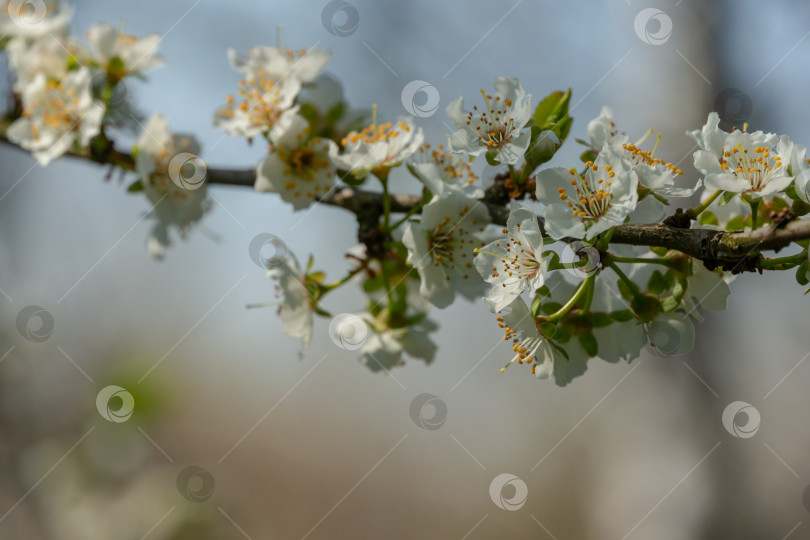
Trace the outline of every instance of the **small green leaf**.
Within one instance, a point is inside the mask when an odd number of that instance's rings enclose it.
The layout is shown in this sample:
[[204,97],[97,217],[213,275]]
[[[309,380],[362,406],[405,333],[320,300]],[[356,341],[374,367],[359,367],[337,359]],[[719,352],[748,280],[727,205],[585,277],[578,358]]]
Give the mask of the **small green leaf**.
[[717,200],[717,204],[721,207],[727,205],[738,193],[732,192],[724,192]]
[[810,205],[800,200],[795,200],[791,208],[791,210],[798,216],[802,216],[807,215],[810,211]]
[[709,211],[705,211],[700,214],[698,221],[702,225],[710,225],[719,226],[719,222],[715,214]]
[[551,297],[551,292],[548,286],[544,285],[543,285],[535,291],[536,295],[540,295],[546,297]]
[[138,192],[140,192],[144,190],[144,186],[141,180],[139,179],[134,182],[127,188],[127,192],[133,193]]
[[555,302],[546,302],[541,305],[541,312],[546,315],[552,314],[558,311],[562,308],[562,304]]
[[485,157],[488,164],[492,166],[496,166],[500,165],[500,162],[496,159],[497,151],[493,150],[490,150],[486,152]]
[[536,295],[532,302],[531,309],[532,316],[537,317],[541,312],[541,304],[542,298],[540,295]]
[[533,115],[534,124],[541,128],[549,127],[551,124],[555,124],[568,115],[568,106],[571,95],[570,89],[564,92],[560,91],[553,92],[543,99],[537,106]]
[[661,271],[655,270],[652,274],[647,284],[647,291],[651,294],[658,295],[667,290],[667,281]]
[[330,108],[327,112],[326,117],[326,121],[330,124],[334,124],[338,122],[342,117],[345,111],[345,104],[342,102],[338,102]]
[[740,216],[736,216],[729,221],[726,227],[726,231],[736,231],[745,229],[746,216],[742,215],[738,215]]
[[546,339],[552,339],[555,335],[557,331],[557,325],[553,323],[545,322],[539,325],[539,329],[540,331]]
[[609,314],[612,319],[617,322],[626,322],[632,320],[635,316],[633,312],[629,309],[618,311],[612,312]]
[[632,300],[634,297],[633,291],[630,288],[623,280],[618,280],[617,285],[621,296],[627,300]]
[[598,312],[590,315],[590,322],[592,327],[597,328],[608,326],[613,323],[613,320],[609,314],[605,313]]
[[661,257],[667,256],[666,255],[668,251],[667,248],[655,246],[650,248],[653,253]]
[[583,163],[592,162],[594,162],[597,158],[597,153],[592,150],[587,150],[581,154],[580,159]]
[[582,347],[590,357],[595,357],[598,353],[598,345],[597,341],[594,336],[590,333],[583,333],[578,336],[579,343]]

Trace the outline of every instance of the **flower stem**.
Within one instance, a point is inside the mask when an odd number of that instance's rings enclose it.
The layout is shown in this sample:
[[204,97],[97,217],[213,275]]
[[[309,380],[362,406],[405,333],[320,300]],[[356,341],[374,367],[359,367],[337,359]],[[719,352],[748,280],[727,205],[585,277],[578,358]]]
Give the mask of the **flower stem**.
[[362,265],[352,270],[345,276],[341,279],[333,283],[326,285],[321,286],[321,297],[333,290],[338,288],[348,282],[352,278],[359,273],[365,269]]
[[807,250],[804,250],[794,255],[778,258],[764,258],[759,261],[760,268],[772,270],[785,270],[793,268],[801,264],[807,260]]
[[754,200],[749,202],[751,208],[752,214],[752,230],[756,230],[758,227],[758,218],[759,200]]
[[[557,311],[546,318],[547,322],[555,323],[562,319],[588,292],[591,287],[591,282],[595,281],[595,273],[587,276],[585,280],[581,282],[575,293],[568,302]],[[592,290],[590,293],[592,297]]]
[[630,289],[634,296],[641,296],[641,291],[637,284],[630,279],[619,267],[613,259],[612,256],[608,263],[608,265],[617,275]]
[[379,178],[381,182],[383,191],[382,201],[383,209],[383,231],[387,233],[391,230],[389,225],[390,219],[390,214],[391,200],[388,185],[388,174],[379,174]]
[[690,219],[697,219],[701,213],[707,209],[722,193],[722,190],[716,190],[704,201],[697,206],[687,211],[686,214]]

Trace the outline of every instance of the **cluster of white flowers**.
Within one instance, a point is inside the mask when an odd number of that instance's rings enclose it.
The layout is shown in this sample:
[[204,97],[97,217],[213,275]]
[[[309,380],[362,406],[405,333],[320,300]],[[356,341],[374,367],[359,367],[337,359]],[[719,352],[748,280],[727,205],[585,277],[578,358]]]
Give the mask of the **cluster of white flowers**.
[[[313,337],[315,315],[330,316],[321,305],[322,298],[346,282],[361,282],[368,299],[366,310],[352,316],[363,326],[363,342],[352,346],[368,369],[385,372],[402,363],[403,354],[431,362],[437,350],[429,335],[438,327],[426,317],[431,308],[447,308],[460,295],[483,303],[493,314],[515,353],[508,364],[526,364],[538,378],[553,378],[562,386],[586,371],[589,358],[632,362],[646,344],[661,354],[684,354],[693,348],[699,311],[725,309],[734,265],[704,257],[704,262],[674,250],[611,245],[616,228],[629,223],[660,223],[672,198],[692,197],[703,187],[698,206],[674,215],[676,226],[732,231],[784,226],[784,222],[810,213],[810,162],[803,147],[786,136],[743,129],[721,130],[719,116],[712,112],[703,128],[687,133],[698,145],[693,164],[702,177],[690,185],[683,185],[684,170],[659,156],[660,135],[650,144],[651,130],[635,141],[617,128],[610,107],[588,123],[581,163],[572,167],[545,167],[568,136],[572,120],[568,114],[569,92],[554,92],[535,106],[517,77],[496,77],[493,93],[481,90],[483,103],[465,111],[463,96],[451,102],[445,111],[456,128],[443,145],[426,143],[424,133],[411,116],[378,122],[376,104],[369,119],[348,109],[338,83],[322,72],[331,55],[326,50],[258,46],[241,55],[229,49],[230,64],[240,73],[239,88],[214,114],[213,124],[233,136],[264,139],[268,151],[256,168],[255,190],[276,193],[297,212],[329,197],[340,179],[355,188],[372,179],[378,181],[382,192],[371,208],[358,210],[360,248],[348,254],[355,263],[346,277],[330,284],[309,262],[304,269],[292,253],[269,267],[268,275],[277,281],[278,306],[284,332],[302,340],[304,355]],[[15,76],[13,87],[16,108],[4,136],[29,152],[43,165],[70,152],[134,170],[138,178],[128,191],[144,191],[156,222],[148,244],[153,254],[161,257],[173,228],[183,234],[210,209],[198,141],[191,135],[172,133],[160,112],[148,118],[131,156],[116,151],[107,131],[122,126],[121,115],[141,123],[128,104],[113,99],[126,77],[143,78],[145,71],[161,64],[158,34],[137,38],[102,22],[86,31],[86,45],[72,39],[69,30],[71,7],[61,3],[36,3],[33,13],[17,1],[0,0],[0,42]],[[389,194],[389,176],[409,171],[422,191],[408,208]],[[797,281],[809,283],[806,241],[800,254],[764,262],[777,270],[798,267]],[[482,154],[488,165],[504,167],[485,191],[472,165]]]

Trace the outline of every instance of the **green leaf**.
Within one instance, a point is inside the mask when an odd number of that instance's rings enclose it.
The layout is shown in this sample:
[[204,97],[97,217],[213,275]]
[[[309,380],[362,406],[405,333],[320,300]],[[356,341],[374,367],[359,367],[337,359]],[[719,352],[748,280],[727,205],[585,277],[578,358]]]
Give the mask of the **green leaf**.
[[578,336],[578,340],[580,344],[586,352],[590,357],[595,357],[598,353],[598,345],[597,341],[594,336],[590,333],[583,333]]
[[612,319],[617,322],[626,322],[632,320],[635,316],[633,312],[629,309],[618,311],[612,312],[609,314]]
[[309,103],[300,103],[299,113],[311,124],[315,123],[319,117],[319,113],[316,107]]
[[486,152],[485,157],[488,164],[495,167],[501,164],[500,163],[496,158],[497,152],[497,151],[493,150],[490,150]]
[[627,284],[622,280],[618,280],[617,285],[621,296],[627,300],[633,300],[634,296],[633,292]]
[[594,162],[597,158],[597,153],[592,150],[587,150],[581,154],[580,159],[583,163],[592,162]]
[[345,104],[342,102],[338,102],[330,108],[327,112],[326,117],[326,121],[330,124],[334,124],[338,122],[342,117],[345,111]]
[[139,179],[134,182],[127,188],[127,192],[133,193],[138,192],[140,192],[144,190],[144,186],[141,180]]
[[687,281],[685,277],[681,276],[673,287],[672,295],[666,297],[661,300],[661,307],[663,312],[667,313],[673,311],[680,305],[687,288]]
[[553,92],[543,99],[537,106],[533,115],[534,125],[541,128],[547,128],[560,121],[568,115],[568,108],[571,95],[571,91],[569,88],[566,92],[558,91]]
[[700,214],[698,221],[702,225],[710,225],[719,226],[719,222],[715,214],[709,211],[705,211]]
[[613,320],[609,314],[605,313],[598,313],[600,312],[591,314],[590,319],[591,326],[595,328],[599,328],[603,327],[608,326],[613,323]]
[[738,193],[732,192],[723,192],[717,200],[718,206],[722,207],[729,203]]
[[539,329],[540,331],[546,339],[552,339],[556,333],[558,328],[556,324],[547,322],[539,324]]
[[807,215],[810,211],[810,205],[800,200],[795,200],[791,208],[791,210],[798,216],[802,216]]
[[655,254],[661,257],[667,256],[666,255],[668,251],[667,248],[655,246],[650,248],[651,251]]
[[532,302],[531,307],[531,312],[532,316],[537,317],[541,312],[541,304],[542,298],[540,295],[536,295]]
[[746,216],[740,215],[741,216],[736,216],[729,221],[726,227],[726,231],[734,231],[743,230],[745,227]]
[[647,284],[647,291],[651,294],[658,295],[664,292],[667,288],[667,281],[661,271],[655,270],[652,274]]
[[551,298],[551,292],[548,286],[544,285],[543,285],[535,291],[536,295],[538,295]]
[[546,302],[541,305],[541,312],[546,315],[552,314],[558,311],[562,308],[562,304],[555,302]]

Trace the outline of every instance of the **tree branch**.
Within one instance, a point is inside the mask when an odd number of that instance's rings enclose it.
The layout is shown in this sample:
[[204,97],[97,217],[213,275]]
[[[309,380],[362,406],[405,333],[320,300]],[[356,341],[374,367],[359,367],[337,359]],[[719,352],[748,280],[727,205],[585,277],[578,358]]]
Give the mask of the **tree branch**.
[[[627,224],[616,227],[610,243],[666,248],[679,251],[703,261],[710,268],[719,267],[736,272],[759,270],[760,251],[781,249],[798,240],[810,239],[810,220],[797,220],[780,227],[765,227],[749,233],[681,228],[662,223],[648,224]],[[382,194],[349,187],[338,187],[319,199],[320,203],[345,209],[355,214],[361,223],[376,222],[382,213]],[[209,168],[207,178],[208,184],[252,187],[255,181],[255,171]],[[102,164],[109,164],[130,171],[134,169],[134,161],[131,155],[117,151],[112,146],[104,152],[69,152],[69,156],[88,160]],[[488,207],[493,223],[504,226],[510,212],[490,190],[481,202]],[[422,200],[419,195],[392,194],[391,212],[406,213]],[[4,136],[8,124],[1,123],[0,128],[0,143],[17,147]],[[544,231],[544,219],[538,216],[539,227]]]

